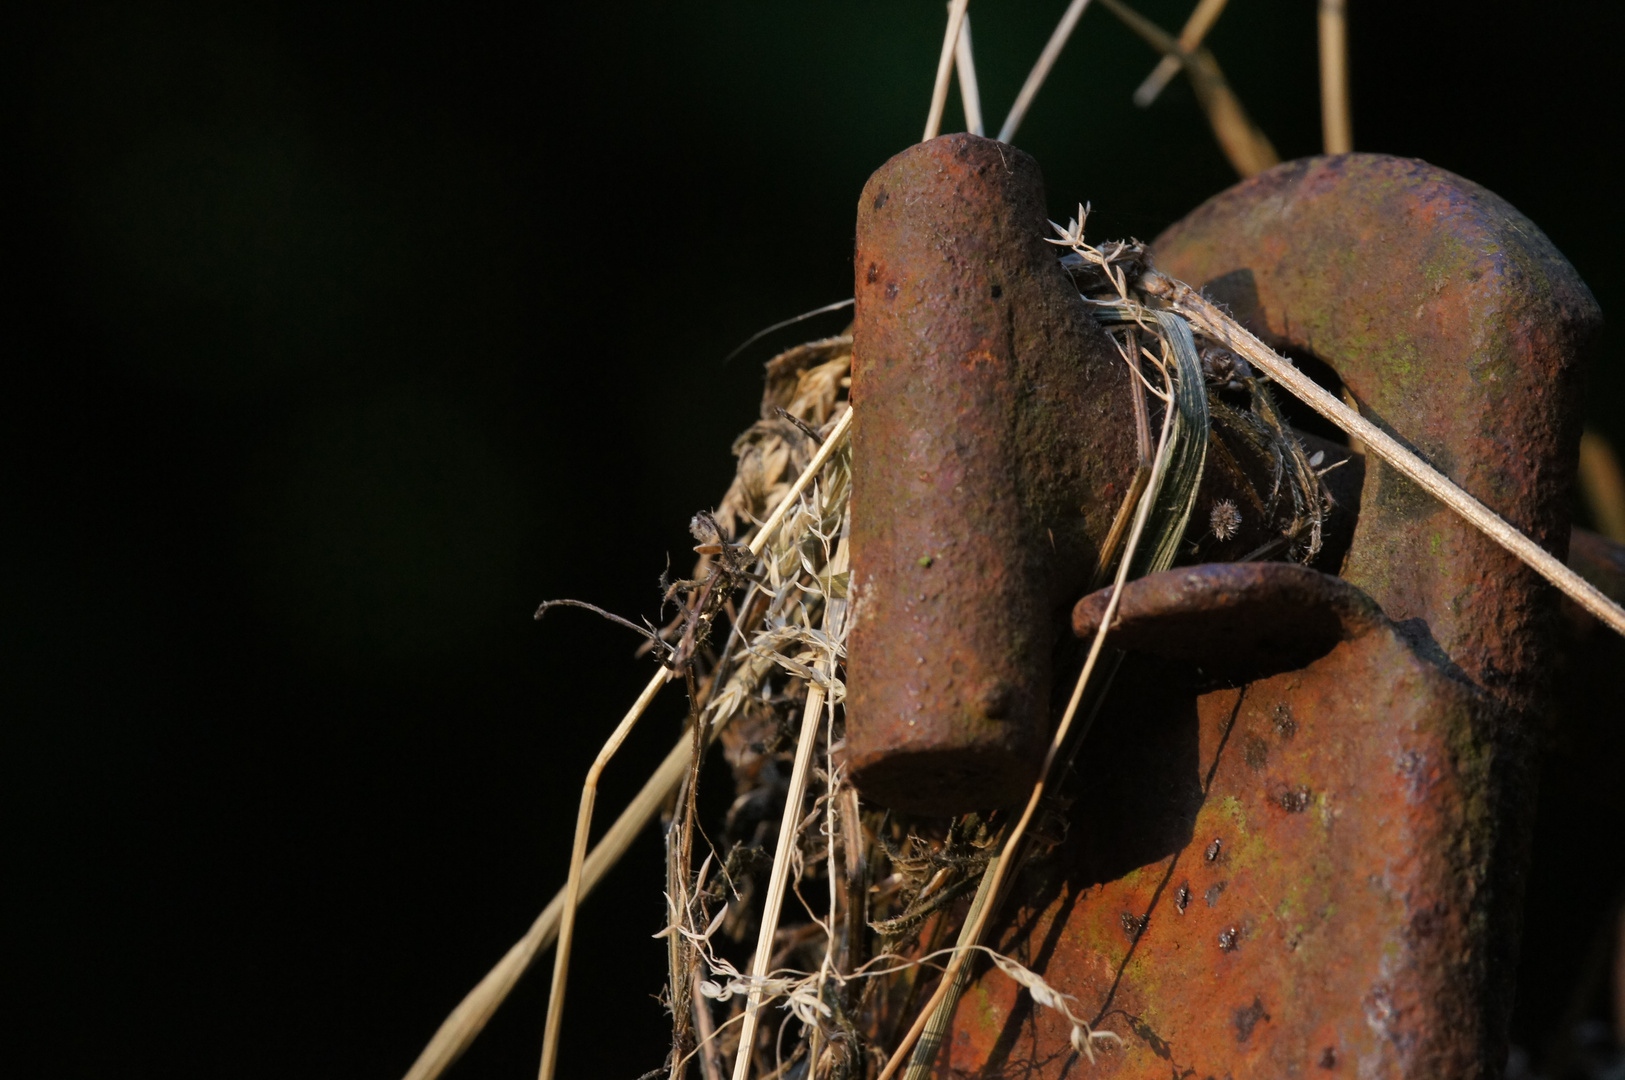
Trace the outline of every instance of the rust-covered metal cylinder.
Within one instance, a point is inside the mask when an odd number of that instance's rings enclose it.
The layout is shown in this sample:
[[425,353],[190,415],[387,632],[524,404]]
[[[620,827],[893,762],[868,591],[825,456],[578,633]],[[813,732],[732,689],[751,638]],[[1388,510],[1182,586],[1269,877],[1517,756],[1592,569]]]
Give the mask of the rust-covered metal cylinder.
[[916,146],[892,158],[866,183],[857,212],[853,401],[855,407],[851,545],[856,618],[848,655],[847,761],[864,797],[897,809],[942,814],[1017,803],[1029,792],[1049,736],[1052,656],[1070,603],[1084,590],[1136,462],[1128,370],[1060,267],[1048,233],[1042,178],[1035,160],[1017,149],[977,136],[955,133]]

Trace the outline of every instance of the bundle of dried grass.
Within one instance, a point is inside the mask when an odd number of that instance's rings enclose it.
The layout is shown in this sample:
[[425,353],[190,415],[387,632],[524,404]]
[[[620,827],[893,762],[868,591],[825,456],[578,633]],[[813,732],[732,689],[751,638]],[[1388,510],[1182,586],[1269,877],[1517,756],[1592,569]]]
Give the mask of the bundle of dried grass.
[[[761,607],[745,609],[735,650],[720,660],[756,689],[749,695],[721,692],[739,718],[721,737],[736,782],[733,806],[695,874],[690,798],[668,831],[670,997],[674,1022],[673,1050],[664,1071],[677,1076],[690,1056],[699,1056],[706,1077],[757,1075],[772,1077],[797,1068],[814,1077],[853,1077],[896,1072],[927,1027],[940,1038],[981,938],[1015,869],[1047,849],[1027,837],[1077,742],[1068,737],[1102,654],[1103,636],[1095,642],[1026,811],[908,822],[865,806],[843,775],[838,753],[843,737],[841,658],[849,623],[844,571],[847,461],[840,455],[786,524],[802,537],[798,560],[765,559],[753,591]],[[1156,403],[1128,422],[1163,436],[1143,450],[1149,478],[1130,495],[1119,518],[1128,526],[1116,561],[1118,580],[1171,565],[1190,520],[1208,441],[1208,384],[1191,334],[1180,317],[1136,307],[1120,288],[1116,307],[1101,306],[1128,363]],[[802,409],[828,401],[848,379],[850,341],[843,337],[801,346],[770,362],[761,420],[739,440],[740,470],[716,520],[747,520],[773,498],[773,486],[790,471]],[[1116,1036],[1089,1028],[1041,978],[1009,958],[994,956],[994,966],[1029,988],[1038,1004],[1064,1012],[1085,1054]],[[1081,242],[1082,223],[1074,222],[1063,241],[1120,285],[1128,245],[1105,254]],[[929,1037],[913,1055],[912,1075],[929,1066],[938,1041]]]

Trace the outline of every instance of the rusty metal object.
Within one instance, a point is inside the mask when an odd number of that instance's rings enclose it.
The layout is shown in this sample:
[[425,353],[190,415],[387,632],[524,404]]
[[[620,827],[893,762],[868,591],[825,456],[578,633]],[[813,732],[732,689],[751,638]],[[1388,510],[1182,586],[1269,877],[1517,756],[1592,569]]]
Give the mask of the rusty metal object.
[[[1025,870],[993,943],[1037,970],[1127,1044],[1090,1069],[1090,1075],[1472,1077],[1497,1074],[1502,1063],[1525,869],[1535,731],[1527,716],[1556,655],[1556,597],[1500,550],[1383,465],[1368,465],[1343,582],[1292,567],[1201,567],[1170,571],[1127,587],[1116,642],[1134,648],[1080,757],[1069,837],[1052,857]],[[1420,162],[1353,154],[1286,164],[1219,195],[1157,241],[1159,268],[1207,289],[1274,345],[1328,362],[1363,408],[1511,521],[1557,551],[1563,549],[1579,425],[1574,371],[1598,321],[1586,287],[1533,225],[1493,194]],[[940,1073],[1073,1075],[1066,1027],[998,973],[982,973],[962,999]],[[1075,610],[1075,629],[1090,631],[1105,607],[1096,595]]]
[[1047,246],[1042,176],[1031,156],[990,140],[959,133],[941,137],[898,154],[872,176],[861,195],[857,225],[853,387],[854,437],[852,564],[858,617],[849,647],[848,761],[864,797],[895,808],[940,814],[1010,804],[1029,791],[1048,735],[1052,652],[1070,603],[1083,590],[1137,461],[1127,371]]
[[[1451,1077],[1478,1075],[1491,1050],[1479,993],[1495,955],[1486,946],[1494,884],[1479,844],[1497,842],[1495,763],[1471,752],[1476,731],[1500,721],[1501,708],[1440,668],[1358,590],[1335,578],[1283,564],[1170,570],[1127,587],[1125,621],[1220,628],[1243,609],[1260,620],[1283,615],[1336,639],[1325,654],[1299,669],[1204,695],[1189,653],[1199,640],[1171,634],[1166,656],[1138,653],[1127,662],[1079,763],[1069,837],[1053,860],[1031,866],[1013,892],[1029,902],[1007,914],[995,946],[1036,968],[1126,1043],[1087,1071],[1093,1077],[1329,1075]],[[981,976],[961,1002],[942,1074],[1062,1076],[1071,1056],[1065,1027],[995,972]],[[1209,639],[1204,662],[1228,652],[1223,637]],[[1139,633],[1141,646],[1162,647],[1160,634]]]
[[[1231,686],[1302,667],[1321,657],[1381,612],[1369,597],[1336,578],[1294,563],[1257,562],[1206,564],[1159,573],[1127,584],[1109,639],[1115,647],[1198,665],[1197,678],[1204,684]],[[1081,599],[1074,609],[1072,627],[1078,638],[1093,638],[1112,594],[1108,588]]]
[[[1580,427],[1577,366],[1600,325],[1600,313],[1584,282],[1538,228],[1504,200],[1467,180],[1413,159],[1351,153],[1286,163],[1219,194],[1170,229],[1153,244],[1160,270],[1206,290],[1271,345],[1329,363],[1369,419],[1408,440],[1425,457],[1518,528],[1561,556],[1564,552]],[[1394,620],[1421,619],[1452,663],[1499,699],[1520,708],[1536,700],[1554,604],[1551,591],[1533,571],[1392,470],[1374,462],[1367,472],[1357,533],[1342,575],[1370,593]]]

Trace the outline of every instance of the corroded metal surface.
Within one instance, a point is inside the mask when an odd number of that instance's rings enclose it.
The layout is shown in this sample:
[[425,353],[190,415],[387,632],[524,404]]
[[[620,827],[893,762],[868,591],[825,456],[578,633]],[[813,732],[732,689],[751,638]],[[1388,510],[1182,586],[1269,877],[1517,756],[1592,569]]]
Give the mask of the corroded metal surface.
[[[1060,849],[1022,875],[995,945],[1026,962],[1127,1042],[1092,1068],[1074,1060],[1064,1025],[998,973],[981,972],[961,1003],[939,1070],[945,1075],[1282,1076],[1479,1077],[1500,1071],[1523,887],[1535,732],[1527,716],[1555,656],[1556,598],[1510,557],[1390,470],[1370,464],[1342,582],[1290,568],[1185,568],[1136,583],[1125,592],[1119,644],[1134,646],[1072,780],[1071,832]],[[1159,267],[1212,293],[1273,344],[1330,363],[1367,415],[1409,440],[1435,464],[1554,551],[1565,548],[1578,423],[1574,369],[1597,324],[1596,308],[1580,279],[1533,225],[1493,194],[1419,162],[1357,155],[1284,164],[1215,198],[1157,241]],[[1099,595],[1078,605],[1076,627],[1088,632],[1105,607]],[[1211,690],[1224,677],[1254,681]]]
[[[1601,321],[1598,307],[1576,272],[1537,227],[1504,200],[1467,180],[1413,159],[1352,154],[1301,160],[1271,169],[1216,196],[1166,232],[1153,244],[1161,271],[1204,288],[1270,344],[1331,364],[1368,418],[1401,437],[1468,491],[1561,557],[1565,550],[1580,419],[1577,368]],[[1390,468],[1373,462],[1365,478],[1361,515],[1343,576],[1368,591],[1394,620],[1421,619],[1451,662],[1499,699],[1522,708],[1536,697],[1555,601],[1534,572]]]
[[[1480,1075],[1487,1037],[1480,994],[1490,956],[1483,946],[1493,883],[1478,845],[1495,834],[1494,764],[1473,750],[1475,732],[1494,720],[1498,706],[1440,670],[1353,588],[1328,577],[1316,592],[1340,625],[1340,641],[1305,668],[1201,695],[1191,664],[1146,654],[1131,657],[1088,744],[1077,774],[1069,837],[1053,859],[1027,870],[1014,893],[1029,902],[1008,913],[996,946],[1034,967],[1126,1042],[1091,1066],[1072,1061],[1067,1029],[996,972],[982,974],[961,1002],[942,1075],[1279,1077],[1315,1075],[1457,1077]],[[1252,587],[1280,595],[1266,579]]]
[[1030,789],[1048,732],[1051,652],[1071,601],[1083,590],[1137,460],[1127,371],[1042,239],[1047,227],[1041,176],[1033,158],[1011,147],[962,133],[941,137],[899,154],[873,175],[860,198],[857,228],[853,387],[854,425],[852,563],[858,617],[849,649],[848,760],[864,797],[900,809],[945,813],[1013,803]]
[[[1128,583],[1109,636],[1113,646],[1198,665],[1197,677],[1206,683],[1234,686],[1250,680],[1298,668],[1325,655],[1340,641],[1363,629],[1381,612],[1367,596],[1334,577],[1293,563],[1209,563],[1151,575]],[[1113,592],[1109,587],[1084,598],[1074,608],[1072,626],[1078,638],[1093,638]]]

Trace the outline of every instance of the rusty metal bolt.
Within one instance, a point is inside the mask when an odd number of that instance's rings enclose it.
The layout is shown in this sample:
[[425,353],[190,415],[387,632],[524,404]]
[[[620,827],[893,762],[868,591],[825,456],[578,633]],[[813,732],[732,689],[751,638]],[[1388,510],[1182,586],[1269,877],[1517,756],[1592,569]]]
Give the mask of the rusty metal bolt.
[[1052,654],[1067,606],[1084,588],[1136,462],[1128,372],[1042,239],[1047,230],[1041,171],[1029,155],[988,139],[957,133],[916,146],[891,159],[869,179],[858,206],[853,385],[855,419],[851,542],[857,618],[849,648],[848,761],[864,797],[900,809],[943,814],[1015,803],[1029,791],[1048,736]]

